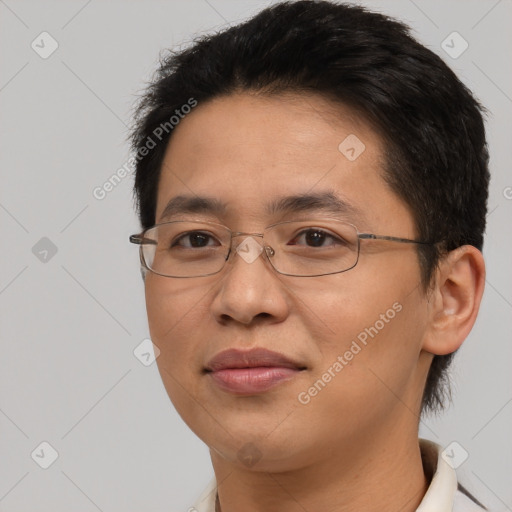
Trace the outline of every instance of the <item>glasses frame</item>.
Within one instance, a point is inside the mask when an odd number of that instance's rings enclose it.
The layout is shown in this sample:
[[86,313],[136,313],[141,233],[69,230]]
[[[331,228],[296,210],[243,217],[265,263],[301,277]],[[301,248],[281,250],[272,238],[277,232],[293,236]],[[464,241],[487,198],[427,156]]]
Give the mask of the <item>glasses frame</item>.
[[[176,278],[186,278],[205,277],[217,274],[223,270],[232,252],[233,238],[240,236],[250,236],[263,238],[265,233],[257,233],[233,231],[228,227],[222,224],[208,221],[196,220],[189,219],[183,220],[182,219],[155,224],[145,229],[140,233],[129,236],[129,242],[140,246],[139,252],[140,262],[145,269],[155,274],[163,277]],[[145,260],[143,252],[143,246],[145,243],[145,234],[150,230],[166,224],[178,223],[179,222],[192,222],[220,227],[222,227],[230,233],[230,237],[229,250],[222,266],[219,270],[214,272],[195,276],[171,276],[157,272],[149,267]],[[310,275],[298,275],[281,272],[274,266],[270,258],[275,252],[272,247],[265,245],[263,247],[266,257],[273,269],[279,274],[294,277],[317,277],[342,273],[352,269],[358,264],[360,253],[360,240],[380,240],[399,243],[427,245],[434,245],[438,242],[430,242],[385,235],[379,235],[371,233],[360,233],[356,226],[348,222],[343,221],[339,219],[328,217],[314,218],[310,221],[329,220],[352,226],[357,234],[357,257],[355,263],[350,267],[340,271]],[[279,225],[296,222],[309,222],[310,219],[297,219],[275,223],[265,227],[264,231]]]

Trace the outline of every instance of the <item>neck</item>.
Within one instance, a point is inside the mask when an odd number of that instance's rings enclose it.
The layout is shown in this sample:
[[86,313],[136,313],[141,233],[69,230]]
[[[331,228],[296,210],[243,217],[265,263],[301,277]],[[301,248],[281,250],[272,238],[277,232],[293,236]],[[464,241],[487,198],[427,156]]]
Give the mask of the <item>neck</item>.
[[429,483],[424,474],[416,431],[405,439],[402,430],[401,435],[387,436],[383,439],[360,439],[356,442],[352,439],[349,445],[337,450],[332,449],[323,457],[315,457],[312,463],[291,470],[275,472],[257,470],[258,463],[250,471],[222,458],[211,450],[212,461],[217,479],[219,501],[216,511],[221,512],[233,512],[244,510],[255,512],[303,512],[307,510],[321,510],[325,512],[353,512],[363,510],[367,512],[415,511],[423,498]]

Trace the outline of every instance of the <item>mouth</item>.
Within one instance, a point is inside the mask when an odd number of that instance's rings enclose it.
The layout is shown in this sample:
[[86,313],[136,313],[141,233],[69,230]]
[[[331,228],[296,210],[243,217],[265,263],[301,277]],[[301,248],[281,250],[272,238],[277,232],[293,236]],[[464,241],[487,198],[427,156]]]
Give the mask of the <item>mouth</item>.
[[280,384],[292,379],[305,370],[305,366],[281,354],[261,348],[245,351],[230,349],[219,353],[207,364],[204,371],[211,379],[214,384],[224,391],[239,395],[256,394],[269,390]]

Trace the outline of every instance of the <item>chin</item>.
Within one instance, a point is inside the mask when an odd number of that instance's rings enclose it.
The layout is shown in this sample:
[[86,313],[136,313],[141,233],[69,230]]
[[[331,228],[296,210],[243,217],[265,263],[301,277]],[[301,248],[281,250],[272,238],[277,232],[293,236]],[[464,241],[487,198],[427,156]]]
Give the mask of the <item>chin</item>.
[[292,471],[305,466],[311,462],[311,457],[307,456],[304,452],[300,453],[296,452],[296,445],[286,446],[281,438],[275,442],[270,442],[268,439],[252,440],[247,434],[244,441],[241,441],[234,446],[233,437],[227,446],[218,442],[209,445],[211,457],[214,464],[216,458],[220,458],[233,464],[240,468],[261,472],[271,472],[271,473]]

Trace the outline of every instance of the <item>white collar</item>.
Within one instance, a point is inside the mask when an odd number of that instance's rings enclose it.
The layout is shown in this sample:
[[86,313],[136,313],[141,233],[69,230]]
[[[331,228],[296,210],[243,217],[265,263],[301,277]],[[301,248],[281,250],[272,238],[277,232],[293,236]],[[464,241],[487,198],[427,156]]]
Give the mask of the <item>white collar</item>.
[[[431,441],[423,439],[419,439],[420,448],[424,464],[431,468],[433,475],[431,482],[416,512],[452,512],[455,496],[457,492],[457,479],[455,471],[442,457],[442,447]],[[214,476],[197,500],[192,510],[199,512],[215,512],[215,504],[217,491],[216,480]]]
[[454,499],[457,489],[457,477],[454,469],[442,458],[442,447],[431,441],[420,438],[420,448],[425,464],[435,469],[431,482],[416,512],[452,512]]

